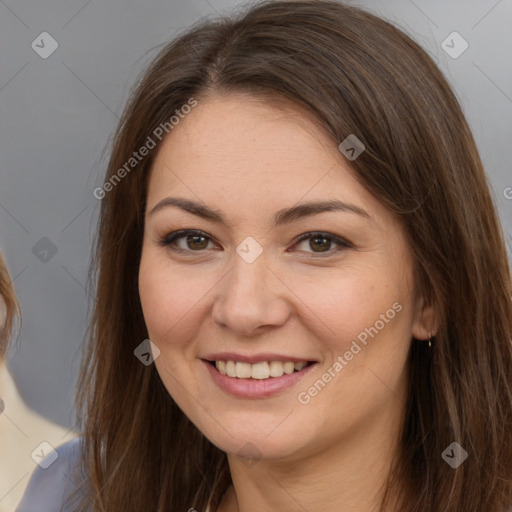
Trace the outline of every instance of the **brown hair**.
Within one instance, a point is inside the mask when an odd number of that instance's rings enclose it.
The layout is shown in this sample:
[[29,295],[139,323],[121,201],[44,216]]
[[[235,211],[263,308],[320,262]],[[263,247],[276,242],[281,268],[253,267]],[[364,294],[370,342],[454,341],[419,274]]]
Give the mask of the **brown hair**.
[[5,303],[5,323],[0,328],[0,359],[3,359],[6,355],[11,335],[12,335],[13,325],[15,318],[18,318],[21,325],[21,313],[14,289],[5,261],[1,252],[0,253],[0,297]]
[[[439,328],[430,353],[419,343],[411,343],[409,393],[399,452],[386,489],[400,492],[407,485],[414,500],[404,500],[401,512],[458,512],[465,510],[503,512],[512,502],[512,315],[510,275],[504,241],[475,142],[460,107],[445,78],[429,56],[403,32],[370,13],[332,1],[275,1],[259,3],[232,17],[203,21],[164,47],[142,77],[125,110],[114,140],[106,181],[111,179],[139,147],[144,145],[155,129],[191,98],[203,101],[208,95],[247,92],[262,98],[286,99],[308,110],[324,127],[336,146],[353,132],[367,148],[351,166],[360,183],[402,220],[417,267],[417,292],[438,311]],[[209,442],[183,414],[164,387],[154,365],[146,367],[134,357],[133,350],[148,336],[138,295],[138,274],[149,172],[155,155],[155,149],[102,198],[93,275],[97,290],[87,355],[80,377],[78,403],[85,437],[84,466],[89,474],[94,511],[148,510],[153,511],[204,510],[211,494],[211,511],[215,511],[230,481],[226,454]],[[441,454],[455,440],[469,453],[467,460],[455,470],[442,459]]]

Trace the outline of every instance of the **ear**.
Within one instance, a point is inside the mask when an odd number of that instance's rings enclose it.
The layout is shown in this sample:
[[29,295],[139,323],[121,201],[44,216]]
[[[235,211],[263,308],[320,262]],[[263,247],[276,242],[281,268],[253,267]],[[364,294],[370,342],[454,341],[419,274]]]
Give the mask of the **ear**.
[[437,332],[439,327],[438,320],[435,308],[431,305],[426,304],[423,296],[420,296],[416,301],[412,332],[413,338],[420,340],[428,340],[430,336],[434,336]]

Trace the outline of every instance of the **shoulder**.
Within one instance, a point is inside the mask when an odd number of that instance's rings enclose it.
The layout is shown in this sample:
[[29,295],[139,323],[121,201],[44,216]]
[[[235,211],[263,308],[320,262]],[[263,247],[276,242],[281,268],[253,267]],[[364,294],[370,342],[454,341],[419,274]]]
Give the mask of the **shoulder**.
[[26,490],[16,512],[71,512],[84,491],[82,489],[86,479],[81,469],[82,438],[76,438],[60,446],[55,450],[48,446],[45,450],[43,447],[41,460],[32,474]]

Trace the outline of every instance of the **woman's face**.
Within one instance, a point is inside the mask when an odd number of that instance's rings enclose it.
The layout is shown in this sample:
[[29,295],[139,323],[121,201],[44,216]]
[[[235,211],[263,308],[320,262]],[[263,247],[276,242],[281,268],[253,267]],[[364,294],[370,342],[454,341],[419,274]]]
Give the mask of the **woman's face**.
[[[356,181],[344,156],[319,128],[298,110],[280,111],[245,94],[199,101],[197,106],[175,126],[160,148],[150,176],[139,284],[140,296],[150,340],[161,350],[154,363],[165,386],[185,414],[212,442],[226,452],[268,458],[309,456],[350,439],[357,432],[385,432],[399,425],[407,391],[407,356],[412,336],[428,339],[421,302],[414,294],[413,261],[401,227],[391,213]],[[312,208],[306,204],[339,202],[337,209]],[[184,233],[171,241],[171,232],[196,229],[198,233]],[[170,198],[182,200],[190,209],[171,204]]]

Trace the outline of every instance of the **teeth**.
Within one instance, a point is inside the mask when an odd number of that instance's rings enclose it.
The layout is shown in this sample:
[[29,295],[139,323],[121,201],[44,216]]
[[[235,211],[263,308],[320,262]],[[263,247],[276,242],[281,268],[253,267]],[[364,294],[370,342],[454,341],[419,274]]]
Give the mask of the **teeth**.
[[252,373],[251,377],[255,379],[266,379],[270,377],[269,364],[266,362],[261,362],[252,365]]
[[226,374],[230,377],[236,377],[236,366],[234,361],[227,361],[226,364]]
[[224,361],[217,361],[216,363],[216,367],[219,371],[221,374],[226,375],[226,362]]
[[272,361],[270,364],[269,373],[271,377],[278,377],[282,376],[284,372],[283,365],[281,362],[277,361]]
[[220,373],[234,378],[251,378],[261,380],[267,379],[270,377],[280,377],[284,374],[290,374],[296,371],[302,370],[308,363],[304,361],[295,363],[293,362],[286,362],[276,361],[266,362],[266,361],[253,364],[242,362],[237,362],[229,361],[216,361],[215,366]]
[[297,362],[299,363],[294,363],[294,369],[298,371],[299,371],[307,365],[307,362]]
[[289,374],[293,373],[294,371],[294,363],[292,362],[284,362],[283,365],[284,373]]
[[248,363],[240,362],[236,362],[235,367],[236,372],[236,376],[239,378],[251,378],[251,377],[254,372],[251,367],[252,365]]

